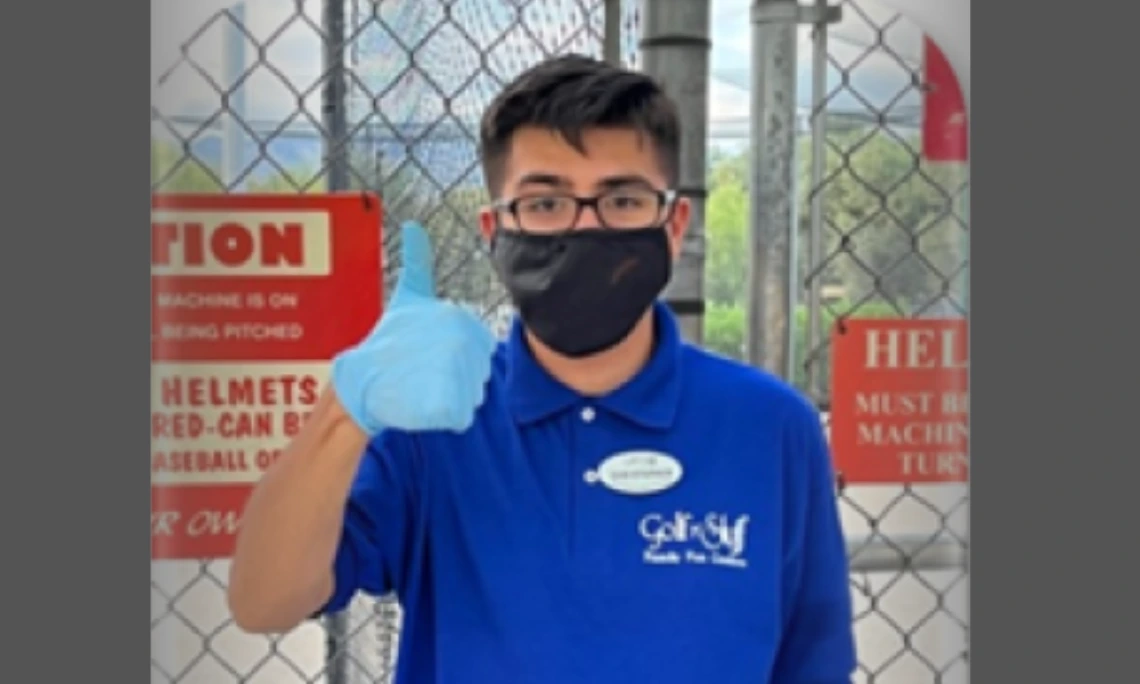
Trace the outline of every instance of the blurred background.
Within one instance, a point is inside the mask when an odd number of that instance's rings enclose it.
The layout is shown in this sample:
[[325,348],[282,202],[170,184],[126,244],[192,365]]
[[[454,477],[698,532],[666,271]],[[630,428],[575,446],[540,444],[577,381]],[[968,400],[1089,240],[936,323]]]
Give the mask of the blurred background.
[[[152,191],[156,193],[307,193],[367,188],[383,197],[386,288],[398,269],[399,222],[415,218],[434,234],[442,294],[475,305],[499,331],[511,313],[476,232],[475,211],[486,198],[478,163],[477,128],[483,108],[507,79],[547,56],[571,51],[602,56],[657,75],[678,101],[685,119],[682,186],[696,201],[695,223],[670,291],[688,338],[723,354],[768,368],[795,383],[829,416],[832,326],[846,317],[956,318],[968,315],[968,166],[963,137],[942,139],[931,117],[932,60],[968,54],[968,45],[936,44],[901,3],[857,0],[813,4],[771,0],[246,0],[152,0]],[[855,681],[904,684],[967,682],[967,484],[945,482],[928,484],[850,484],[838,488],[851,557],[860,669]],[[337,684],[390,681],[401,616],[393,601],[359,597],[345,614],[272,638],[244,634],[231,623],[225,604],[226,560],[155,560],[152,575],[152,682],[325,682]],[[682,34],[698,41],[656,40]]]

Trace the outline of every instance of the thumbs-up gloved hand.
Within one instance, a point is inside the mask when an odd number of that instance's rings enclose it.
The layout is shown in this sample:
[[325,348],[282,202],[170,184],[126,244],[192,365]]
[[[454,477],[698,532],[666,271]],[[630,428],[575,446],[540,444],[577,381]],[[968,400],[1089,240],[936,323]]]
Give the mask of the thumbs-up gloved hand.
[[373,435],[386,428],[408,431],[443,430],[463,431],[471,426],[476,411],[482,403],[496,341],[491,332],[477,316],[458,305],[436,298],[432,250],[427,232],[415,222],[402,225],[402,273],[385,312],[365,340],[337,356],[332,363],[332,386],[345,411],[366,434]]

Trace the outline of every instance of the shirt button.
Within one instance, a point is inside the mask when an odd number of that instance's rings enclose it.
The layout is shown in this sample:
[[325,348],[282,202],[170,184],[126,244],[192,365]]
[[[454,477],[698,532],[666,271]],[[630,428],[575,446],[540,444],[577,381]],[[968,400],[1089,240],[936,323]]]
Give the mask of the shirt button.
[[595,417],[595,410],[591,407],[587,407],[582,409],[581,413],[581,417],[584,422],[589,423],[593,421]]

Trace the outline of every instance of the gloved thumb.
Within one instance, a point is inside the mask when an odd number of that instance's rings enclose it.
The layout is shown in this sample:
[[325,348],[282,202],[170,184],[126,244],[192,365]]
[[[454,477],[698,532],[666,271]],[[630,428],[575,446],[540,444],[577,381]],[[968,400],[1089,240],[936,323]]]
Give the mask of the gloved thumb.
[[415,299],[435,299],[435,284],[433,252],[429,236],[423,227],[417,222],[409,221],[402,224],[401,229],[402,249],[401,254],[402,268],[389,308],[396,307]]

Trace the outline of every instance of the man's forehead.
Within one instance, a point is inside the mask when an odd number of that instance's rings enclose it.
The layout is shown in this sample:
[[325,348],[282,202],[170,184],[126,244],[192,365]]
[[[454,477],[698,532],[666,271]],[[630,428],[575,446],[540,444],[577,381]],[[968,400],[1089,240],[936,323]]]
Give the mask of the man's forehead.
[[604,128],[593,128],[582,131],[579,149],[557,131],[532,127],[520,129],[512,138],[505,165],[507,186],[514,186],[530,177],[541,176],[549,180],[560,179],[563,186],[592,186],[607,178],[641,176],[652,182],[663,182],[656,153],[645,134],[634,129]]

